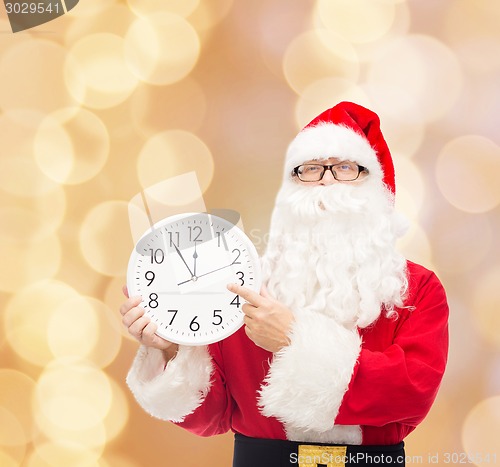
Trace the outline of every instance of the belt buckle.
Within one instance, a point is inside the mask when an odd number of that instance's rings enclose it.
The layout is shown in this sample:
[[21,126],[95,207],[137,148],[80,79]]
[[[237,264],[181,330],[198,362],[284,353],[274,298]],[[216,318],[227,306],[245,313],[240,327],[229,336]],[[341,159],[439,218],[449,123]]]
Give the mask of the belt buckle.
[[300,445],[298,447],[298,461],[299,467],[316,467],[319,465],[323,465],[329,467],[345,467],[347,447],[345,446],[334,446]]

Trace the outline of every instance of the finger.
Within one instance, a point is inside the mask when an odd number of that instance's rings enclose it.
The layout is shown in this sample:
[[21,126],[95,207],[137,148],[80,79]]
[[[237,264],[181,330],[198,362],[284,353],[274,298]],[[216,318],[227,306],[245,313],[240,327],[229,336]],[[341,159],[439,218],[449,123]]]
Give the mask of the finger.
[[150,322],[150,318],[146,316],[142,316],[135,321],[129,326],[128,330],[131,335],[135,338],[141,342],[142,342],[143,336],[143,332],[146,327]]
[[130,310],[123,316],[122,321],[125,327],[129,327],[139,318],[145,314],[144,309],[141,307],[135,307]]
[[245,303],[242,307],[242,312],[247,316],[245,317],[253,318],[254,315],[257,310],[257,307],[249,303]]
[[253,341],[253,338],[251,329],[247,326],[245,326],[245,332],[249,339]]
[[122,316],[124,315],[133,308],[136,307],[141,303],[142,299],[141,297],[133,297],[131,298],[130,298],[122,304],[119,311]]
[[238,295],[248,302],[257,307],[265,305],[265,299],[255,292],[250,289],[241,286],[237,284],[228,284],[227,288],[232,292]]
[[130,298],[129,295],[128,291],[128,287],[125,285],[122,286],[122,291],[124,295],[128,298]]
[[158,327],[156,324],[150,321],[143,329],[142,332],[142,337],[143,341],[146,345],[150,344],[154,344],[156,340],[155,338],[157,337],[155,333]]
[[263,297],[268,299],[272,299],[274,298],[270,295],[268,290],[266,284],[263,283],[261,287],[260,294]]

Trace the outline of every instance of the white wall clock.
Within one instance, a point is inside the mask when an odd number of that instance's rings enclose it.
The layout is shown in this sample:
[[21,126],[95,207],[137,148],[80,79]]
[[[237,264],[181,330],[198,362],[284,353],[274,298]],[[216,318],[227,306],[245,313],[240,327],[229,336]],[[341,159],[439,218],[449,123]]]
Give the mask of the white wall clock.
[[166,218],[157,223],[141,237],[130,257],[127,274],[127,284],[130,296],[141,296],[145,313],[158,325],[157,334],[167,340],[183,345],[203,345],[219,341],[231,335],[243,325],[244,315],[241,310],[243,299],[226,289],[227,283],[235,282],[259,293],[261,284],[261,274],[258,254],[253,244],[243,231],[227,220],[207,213],[187,213]]

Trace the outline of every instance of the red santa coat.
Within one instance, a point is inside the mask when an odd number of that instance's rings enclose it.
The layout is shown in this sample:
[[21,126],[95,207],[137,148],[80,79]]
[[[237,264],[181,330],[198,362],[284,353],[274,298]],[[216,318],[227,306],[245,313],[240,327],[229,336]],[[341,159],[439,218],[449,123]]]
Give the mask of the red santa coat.
[[154,416],[173,421],[189,431],[202,436],[221,434],[231,430],[249,437],[354,444],[396,444],[403,440],[426,416],[436,396],[446,366],[448,343],[448,308],[444,289],[435,275],[421,266],[408,262],[409,293],[403,308],[397,309],[398,319],[382,316],[369,328],[347,330],[326,316],[297,316],[290,345],[274,355],[254,345],[247,337],[243,329],[221,342],[205,347],[180,348],[178,356],[165,367],[160,353],[154,349],[140,348],[128,377],[128,384],[141,405]]

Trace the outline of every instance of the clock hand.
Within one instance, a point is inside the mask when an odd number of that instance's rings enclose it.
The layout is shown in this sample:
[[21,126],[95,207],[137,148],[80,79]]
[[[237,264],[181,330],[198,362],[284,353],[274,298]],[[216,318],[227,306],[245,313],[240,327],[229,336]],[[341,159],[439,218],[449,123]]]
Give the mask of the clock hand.
[[196,248],[197,247],[197,243],[195,240],[195,248],[193,256],[194,260],[193,272],[193,276],[196,276],[196,268],[197,260],[198,256]]
[[185,260],[177,246],[176,246],[174,242],[173,245],[177,253],[180,257],[184,263],[185,265],[192,277],[196,277],[195,276],[191,271],[191,270]]
[[[218,271],[226,268],[231,266],[235,264],[234,260],[233,262],[229,264],[218,268],[195,277],[199,278],[205,276]],[[190,278],[189,280],[187,280],[177,284],[179,286],[192,281]]]

